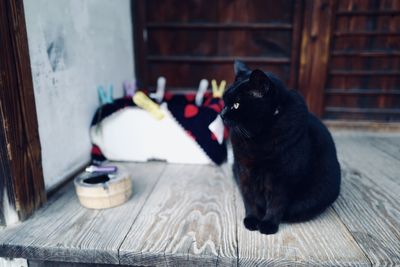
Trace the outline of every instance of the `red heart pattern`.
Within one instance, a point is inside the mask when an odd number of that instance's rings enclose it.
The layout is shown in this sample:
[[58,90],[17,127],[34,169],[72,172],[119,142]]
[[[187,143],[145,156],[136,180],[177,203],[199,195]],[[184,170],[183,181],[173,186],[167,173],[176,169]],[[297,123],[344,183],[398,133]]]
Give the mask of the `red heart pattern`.
[[187,118],[191,118],[197,115],[199,111],[197,106],[193,105],[194,104],[190,104],[186,106],[184,112],[184,117]]

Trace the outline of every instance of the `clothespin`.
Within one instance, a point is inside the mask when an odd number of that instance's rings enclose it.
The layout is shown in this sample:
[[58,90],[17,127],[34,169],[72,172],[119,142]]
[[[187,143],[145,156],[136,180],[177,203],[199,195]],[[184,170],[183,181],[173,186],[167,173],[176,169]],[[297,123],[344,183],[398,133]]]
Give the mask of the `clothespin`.
[[136,92],[132,98],[134,103],[138,106],[149,112],[154,118],[158,120],[162,120],[165,116],[163,112],[158,104],[154,102],[142,92],[138,91],[139,92]]
[[209,84],[208,80],[204,79],[203,78],[200,82],[196,95],[195,100],[195,102],[197,106],[201,106],[203,101],[204,95],[208,88],[208,84]]
[[154,99],[159,103],[162,101],[164,96],[166,83],[166,78],[162,76],[158,78],[157,82],[157,86],[156,93],[152,93],[151,92],[150,97]]
[[215,79],[212,80],[212,85],[213,97],[216,98],[222,98],[225,89],[226,83],[225,79],[224,81],[223,79],[218,87]]
[[108,95],[105,91],[105,88],[102,86],[98,86],[97,90],[98,92],[99,100],[101,105],[108,104],[114,103],[113,102],[113,87],[111,84],[109,88],[109,91]]
[[125,81],[123,84],[124,95],[130,97],[132,97],[135,93],[137,89],[136,82],[136,81],[137,80],[133,79],[132,83]]

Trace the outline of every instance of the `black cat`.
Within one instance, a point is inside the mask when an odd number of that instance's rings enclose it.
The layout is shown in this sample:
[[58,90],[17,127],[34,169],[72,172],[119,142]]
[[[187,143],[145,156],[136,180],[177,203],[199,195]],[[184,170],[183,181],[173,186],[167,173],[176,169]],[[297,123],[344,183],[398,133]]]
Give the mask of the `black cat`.
[[250,230],[258,230],[264,234],[277,233],[280,221],[295,222],[311,219],[322,212],[335,201],[339,194],[341,177],[340,168],[333,140],[328,130],[319,119],[309,112],[301,95],[297,91],[287,89],[281,81],[271,74],[258,70],[251,71],[241,61],[235,61],[235,68],[236,80],[227,90],[224,95],[225,106],[221,113],[224,123],[230,128],[230,132],[234,155],[233,172],[242,194],[246,212],[244,223],[245,227]]

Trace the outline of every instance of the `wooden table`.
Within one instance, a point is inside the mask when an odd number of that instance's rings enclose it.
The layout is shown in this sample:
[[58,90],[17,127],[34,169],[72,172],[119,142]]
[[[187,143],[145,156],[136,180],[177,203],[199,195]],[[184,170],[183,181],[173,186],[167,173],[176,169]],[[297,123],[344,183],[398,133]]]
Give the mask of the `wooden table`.
[[134,196],[123,206],[106,210],[90,210],[80,207],[71,183],[52,196],[47,204],[30,219],[19,225],[0,231],[0,257],[27,258],[31,266],[53,266],[54,262],[82,263],[117,265],[150,265],[189,266],[198,265],[207,266],[216,265],[227,266],[280,265],[337,266],[400,266],[400,135],[352,133],[336,133],[335,138],[342,167],[343,178],[341,195],[334,205],[323,214],[312,221],[295,224],[283,224],[277,234],[268,236],[246,230],[242,224],[244,208],[227,164],[221,167],[194,165],[179,165],[160,163],[124,163],[119,166],[129,168],[133,176]]

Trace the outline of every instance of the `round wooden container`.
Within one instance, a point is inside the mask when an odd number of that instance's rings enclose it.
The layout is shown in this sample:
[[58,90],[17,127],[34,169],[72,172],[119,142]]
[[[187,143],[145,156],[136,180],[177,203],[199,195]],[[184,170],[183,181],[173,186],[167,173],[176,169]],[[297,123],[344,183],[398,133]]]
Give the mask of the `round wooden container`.
[[82,206],[92,209],[102,209],[114,207],[125,203],[130,197],[132,193],[132,189],[131,178],[129,174],[125,173],[107,174],[83,172],[75,178],[74,182],[77,195]]

